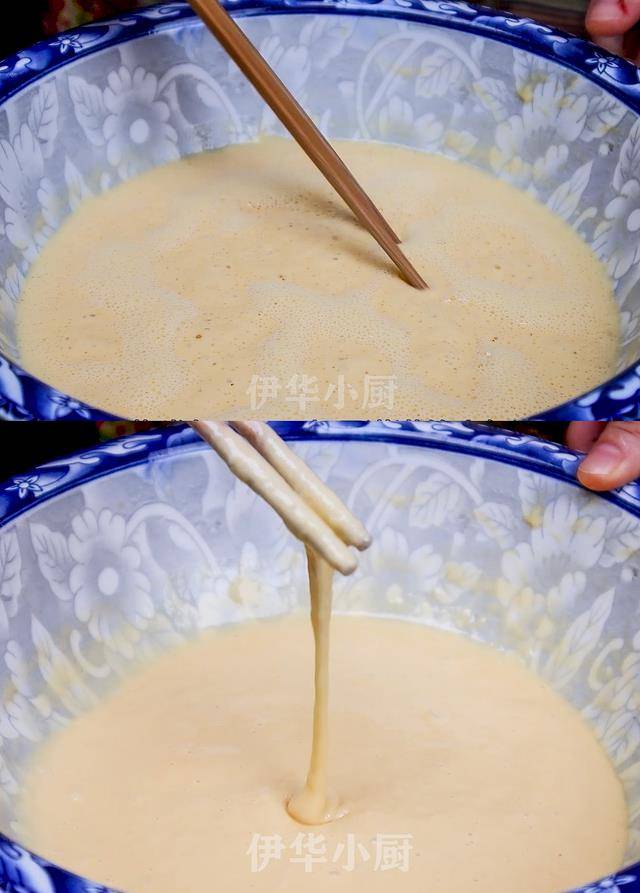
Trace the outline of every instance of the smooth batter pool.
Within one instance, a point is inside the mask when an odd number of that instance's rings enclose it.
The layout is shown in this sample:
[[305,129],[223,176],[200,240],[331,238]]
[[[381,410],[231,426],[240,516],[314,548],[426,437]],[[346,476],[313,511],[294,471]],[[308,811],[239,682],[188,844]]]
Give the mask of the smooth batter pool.
[[121,417],[166,418],[517,418],[545,409],[604,381],[615,371],[619,337],[618,313],[605,269],[569,226],[530,196],[464,164],[383,143],[336,142],[337,149],[401,237],[403,248],[432,288],[426,292],[409,287],[292,140],[269,138],[181,160],[155,169],[95,199],[87,200],[45,247],[28,276],[18,310],[18,339],[22,366],[60,390]]
[[[230,891],[394,891],[464,893],[559,893],[619,868],[625,847],[627,815],[622,788],[606,755],[577,712],[515,660],[461,636],[399,621],[338,616],[332,620],[330,784],[350,810],[345,818],[313,828],[295,823],[284,806],[306,772],[313,687],[313,644],[308,617],[294,616],[205,633],[196,641],[165,654],[124,680],[112,696],[53,736],[38,752],[22,786],[20,839],[41,854],[101,882],[132,893],[196,893],[213,888]],[[252,871],[252,854],[267,837],[285,847],[259,871]],[[386,835],[394,841],[398,867],[375,868]],[[406,871],[401,870],[404,840],[410,846]],[[310,847],[316,854],[307,873],[303,861]]]

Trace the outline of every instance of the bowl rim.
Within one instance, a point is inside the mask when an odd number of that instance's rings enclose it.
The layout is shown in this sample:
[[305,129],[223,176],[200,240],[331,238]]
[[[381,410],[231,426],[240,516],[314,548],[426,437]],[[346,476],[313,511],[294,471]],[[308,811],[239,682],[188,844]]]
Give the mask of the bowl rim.
[[[497,461],[555,478],[583,490],[577,479],[577,469],[583,454],[555,442],[480,422],[428,421],[309,420],[305,421],[273,421],[268,423],[289,442],[334,441],[376,442],[432,448]],[[210,449],[186,422],[176,422],[162,427],[123,436],[99,443],[93,447],[35,466],[0,483],[0,530],[33,507],[76,487],[112,473],[162,459],[179,448],[183,453]],[[591,494],[640,518],[640,478],[618,489]]]
[[[476,34],[533,53],[579,73],[622,102],[640,118],[640,70],[630,62],[614,55],[583,39],[535,21],[481,6],[473,6],[463,0],[222,0],[224,6],[237,18],[279,14],[320,14],[368,16],[391,18]],[[186,0],[172,0],[65,32],[12,55],[0,62],[0,110],[10,98],[73,61],[132,40],[182,27],[203,27]],[[0,407],[7,416],[16,420],[72,418],[115,419],[114,415],[67,395],[33,375],[0,353]],[[640,358],[619,373],[592,389],[530,417],[537,420],[602,419],[636,419],[640,411]],[[21,401],[14,400],[16,385],[20,385]]]
[[[557,443],[479,423],[457,422],[311,421],[269,423],[289,442],[374,442],[454,452],[518,467],[557,479],[582,489],[576,478],[576,470],[582,455]],[[117,438],[33,468],[0,484],[0,531],[35,506],[76,487],[108,475],[166,458],[211,450],[187,423],[177,423],[163,428]],[[0,889],[12,890],[19,879],[21,893],[78,893],[119,893],[47,861],[0,832]],[[623,867],[618,872],[566,893],[620,893],[619,886],[625,886],[625,893],[640,893],[640,861]],[[616,491],[593,494],[640,518],[640,480]],[[2,887],[5,879],[10,880],[9,888]]]

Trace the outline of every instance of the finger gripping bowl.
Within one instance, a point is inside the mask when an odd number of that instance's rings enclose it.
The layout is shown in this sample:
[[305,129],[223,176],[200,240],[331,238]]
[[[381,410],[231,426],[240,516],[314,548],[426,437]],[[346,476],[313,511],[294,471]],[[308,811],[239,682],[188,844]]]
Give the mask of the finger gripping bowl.
[[[529,191],[570,223],[604,262],[613,280],[621,315],[622,337],[616,376],[588,393],[537,415],[546,419],[637,418],[640,411],[640,88],[638,68],[587,43],[536,23],[462,3],[409,0],[262,0],[231,0],[226,4],[257,46],[329,138],[388,140],[463,160]],[[0,410],[8,418],[105,418],[110,407],[93,408],[35,378],[21,367],[14,323],[23,280],[43,244],[84,197],[104,191],[153,165],[278,130],[274,116],[184,3],[167,3],[67,33],[22,52],[0,64]]]

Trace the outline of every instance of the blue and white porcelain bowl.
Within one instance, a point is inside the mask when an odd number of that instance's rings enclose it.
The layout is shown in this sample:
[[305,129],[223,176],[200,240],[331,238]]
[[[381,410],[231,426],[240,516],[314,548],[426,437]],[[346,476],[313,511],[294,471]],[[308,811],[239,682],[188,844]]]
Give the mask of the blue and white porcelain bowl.
[[[575,483],[577,456],[561,447],[485,427],[454,423],[281,423],[278,430],[367,523],[375,539],[354,576],[338,580],[337,610],[393,614],[459,631],[516,654],[582,712],[608,753],[624,785],[631,819],[626,868],[584,887],[582,893],[640,893],[640,601],[640,487],[637,483],[605,496],[586,492]],[[297,610],[306,603],[304,552],[272,511],[232,475],[218,458],[190,429],[175,427],[122,439],[37,468],[0,486],[0,788],[4,837],[0,834],[0,890],[11,893],[110,893],[104,887],[80,878],[32,854],[11,839],[17,794],[26,759],[52,731],[87,709],[141,661],[211,626]],[[251,604],[239,602],[237,581],[252,577]]]
[[[529,191],[569,222],[605,263],[614,282],[621,313],[623,335],[616,376],[593,391],[541,414],[545,419],[638,418],[640,412],[640,74],[637,68],[589,44],[530,21],[450,0],[226,0],[244,29],[330,138],[387,140],[465,160]],[[43,244],[86,195],[99,193],[153,165],[276,130],[275,118],[183,2],[174,2],[67,33],[8,59],[0,68],[0,408],[9,418],[105,418],[108,414],[53,389],[21,368],[15,329],[15,312],[23,280]]]

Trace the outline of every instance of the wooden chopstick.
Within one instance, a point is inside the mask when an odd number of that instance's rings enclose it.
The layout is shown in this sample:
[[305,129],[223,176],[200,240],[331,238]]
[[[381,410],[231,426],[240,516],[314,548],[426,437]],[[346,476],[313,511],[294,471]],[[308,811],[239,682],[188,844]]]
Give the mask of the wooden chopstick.
[[422,289],[427,288],[427,284],[398,246],[399,239],[381,214],[316,126],[237,24],[217,0],[189,0],[191,6],[304,151],[346,203],[359,221],[372,235],[410,285]]
[[246,440],[226,423],[217,421],[191,421],[190,424],[219,455],[235,475],[274,508],[290,531],[307,546],[311,546],[333,567],[344,575],[352,574],[358,564],[356,555],[320,515],[300,496],[271,464]]
[[250,443],[306,502],[347,544],[364,551],[371,543],[371,538],[364,526],[333,491],[320,479],[298,455],[291,450],[282,438],[267,424],[261,421],[230,421],[230,426]]

